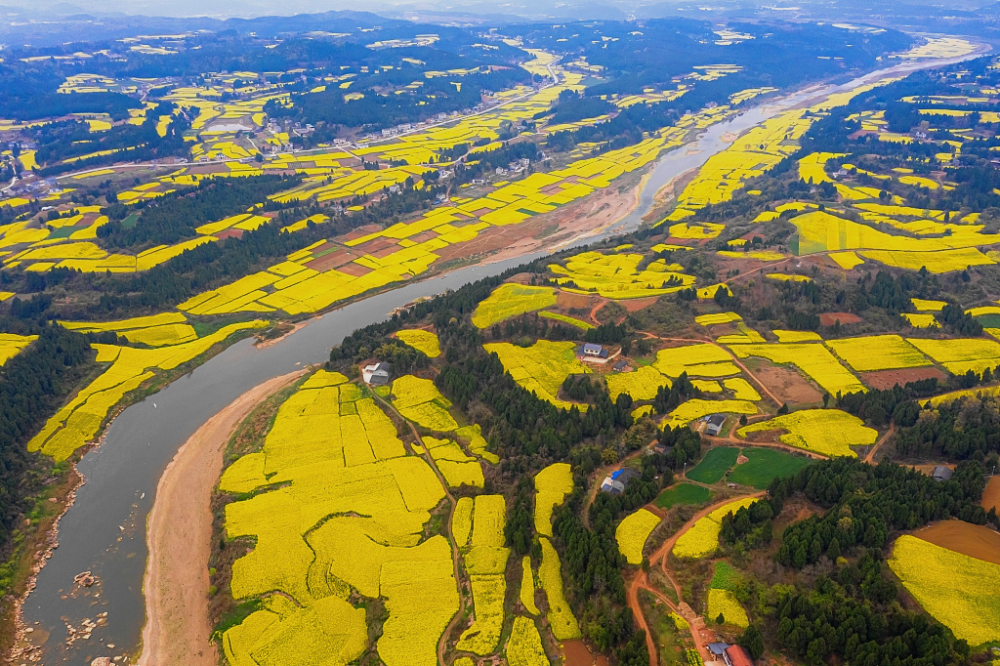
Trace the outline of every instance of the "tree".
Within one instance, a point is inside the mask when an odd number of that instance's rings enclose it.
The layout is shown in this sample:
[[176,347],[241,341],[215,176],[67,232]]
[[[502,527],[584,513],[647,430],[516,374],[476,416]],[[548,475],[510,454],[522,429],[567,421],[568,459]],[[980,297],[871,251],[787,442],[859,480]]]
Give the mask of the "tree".
[[755,626],[751,625],[744,632],[737,643],[747,650],[753,660],[759,659],[764,654],[764,645],[762,637],[759,631]]
[[716,619],[716,623],[721,625],[725,623],[725,619],[724,614],[720,612]]

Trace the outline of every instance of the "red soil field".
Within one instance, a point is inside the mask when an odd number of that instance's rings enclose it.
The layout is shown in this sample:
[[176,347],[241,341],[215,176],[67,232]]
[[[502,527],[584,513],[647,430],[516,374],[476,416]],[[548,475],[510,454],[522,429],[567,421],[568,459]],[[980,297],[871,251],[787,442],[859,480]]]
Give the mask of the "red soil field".
[[858,323],[862,321],[861,318],[856,315],[850,313],[836,312],[829,313],[823,313],[819,315],[821,325],[826,326],[832,326],[838,319],[842,325]]
[[791,405],[810,403],[817,403],[822,401],[822,394],[795,371],[787,368],[762,363],[758,369],[752,370],[753,374],[782,402]]
[[943,382],[947,377],[939,369],[932,367],[924,368],[918,368],[887,370],[865,373],[861,375],[863,382],[870,387],[883,390],[893,388],[896,384],[903,386],[910,382],[934,377]]
[[1000,513],[1000,476],[993,476],[988,482],[984,492],[981,504],[987,512],[992,508]]
[[952,519],[934,524],[913,533],[913,535],[925,541],[974,558],[1000,565],[1000,533],[986,527],[964,522],[956,519]]

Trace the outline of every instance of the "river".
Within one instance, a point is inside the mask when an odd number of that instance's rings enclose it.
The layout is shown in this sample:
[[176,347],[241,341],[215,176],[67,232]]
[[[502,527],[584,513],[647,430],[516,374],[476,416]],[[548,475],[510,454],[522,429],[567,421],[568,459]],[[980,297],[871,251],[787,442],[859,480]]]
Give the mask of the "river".
[[[327,313],[275,344],[257,349],[250,338],[237,343],[156,394],[124,410],[108,428],[102,444],[85,455],[77,466],[86,481],[59,525],[59,547],[38,576],[37,586],[24,605],[24,618],[38,641],[50,636],[43,647],[43,663],[89,664],[96,657],[131,653],[139,643],[145,619],[142,585],[147,554],[145,524],[160,476],[182,443],[213,415],[255,385],[306,365],[327,361],[330,348],[359,327],[386,319],[395,308],[498,273],[545,254],[541,252],[499,262],[465,267],[446,274],[402,286]],[[864,75],[845,84],[812,88],[760,105],[705,130],[695,141],[664,154],[654,166],[642,189],[638,206],[629,214],[595,235],[575,239],[559,248],[579,246],[636,229],[650,210],[657,192],[673,178],[699,165],[729,145],[725,135],[736,135],[791,107],[834,92],[842,92],[883,77],[965,59],[927,63],[905,63]],[[94,620],[107,611],[107,624],[94,630],[91,638],[66,646],[66,623],[78,628],[85,617]],[[74,575],[90,570],[101,582],[93,587],[74,591]]]

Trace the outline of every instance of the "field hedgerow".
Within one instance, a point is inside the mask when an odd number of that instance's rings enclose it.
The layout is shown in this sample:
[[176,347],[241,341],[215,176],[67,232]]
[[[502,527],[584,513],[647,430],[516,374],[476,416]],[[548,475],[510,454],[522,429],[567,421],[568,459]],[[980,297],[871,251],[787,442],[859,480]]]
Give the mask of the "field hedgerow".
[[904,586],[930,615],[952,630],[956,638],[967,641],[972,647],[1000,639],[1000,565],[973,558],[932,544],[910,535],[903,535],[894,543],[892,556],[888,562],[891,569],[900,579]]
[[615,534],[619,549],[629,564],[637,565],[642,563],[642,554],[644,545],[649,535],[660,522],[660,517],[643,508],[628,516],[619,523]]
[[875,443],[878,435],[877,431],[864,425],[862,420],[843,411],[832,409],[817,409],[794,412],[740,428],[739,435],[744,437],[749,433],[773,430],[784,430],[788,432],[780,436],[780,440],[787,445],[829,456],[857,456],[850,446],[867,446]]

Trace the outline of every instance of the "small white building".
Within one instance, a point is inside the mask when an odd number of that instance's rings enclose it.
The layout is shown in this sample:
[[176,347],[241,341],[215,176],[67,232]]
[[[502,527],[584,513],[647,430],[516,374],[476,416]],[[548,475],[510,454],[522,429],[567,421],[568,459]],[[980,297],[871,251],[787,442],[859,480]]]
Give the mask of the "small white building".
[[389,364],[385,362],[378,362],[364,367],[362,374],[363,379],[367,384],[375,386],[380,386],[388,384],[390,376],[391,369]]

